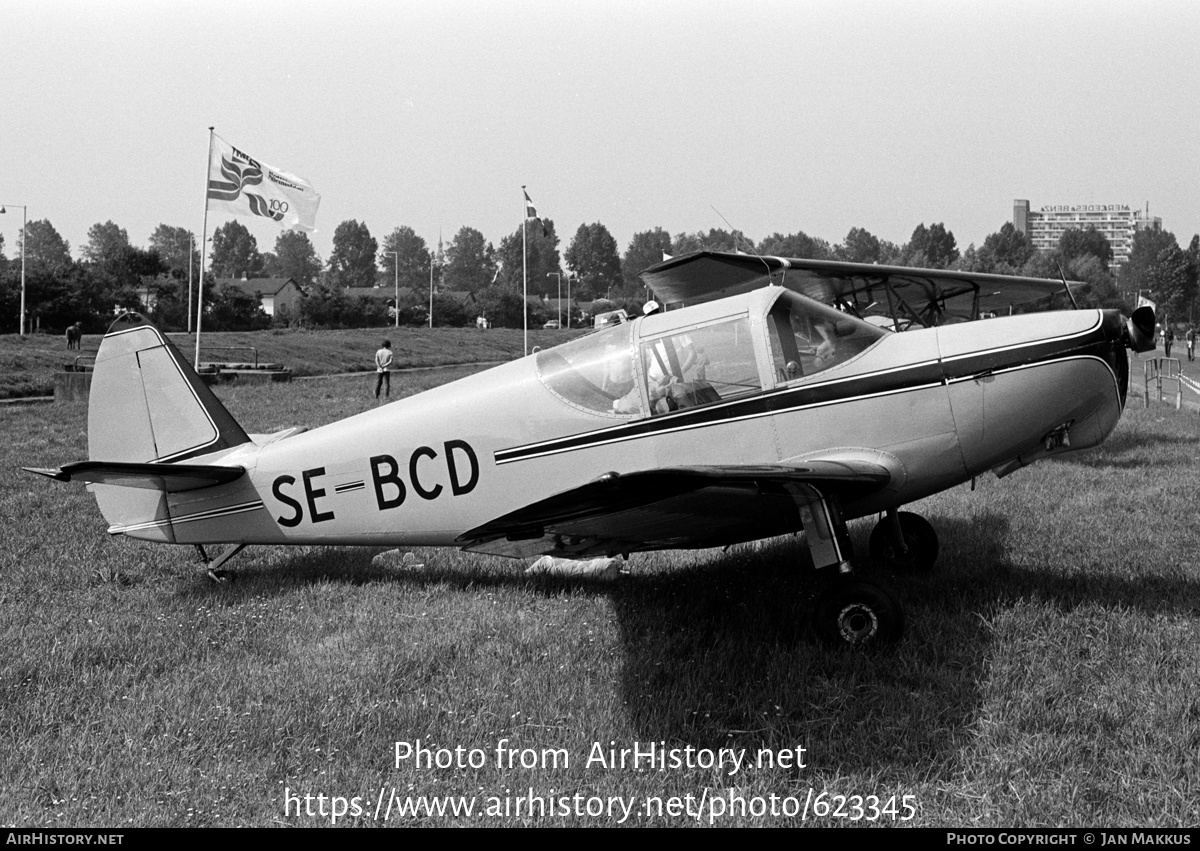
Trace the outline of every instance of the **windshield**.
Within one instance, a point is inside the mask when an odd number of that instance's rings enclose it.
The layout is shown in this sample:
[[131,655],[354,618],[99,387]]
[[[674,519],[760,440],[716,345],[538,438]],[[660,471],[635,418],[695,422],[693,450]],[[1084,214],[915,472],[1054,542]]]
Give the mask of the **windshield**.
[[643,414],[640,390],[635,375],[632,342],[632,323],[623,323],[536,354],[536,367],[540,378],[551,391],[570,404],[591,412],[620,417],[633,417]]

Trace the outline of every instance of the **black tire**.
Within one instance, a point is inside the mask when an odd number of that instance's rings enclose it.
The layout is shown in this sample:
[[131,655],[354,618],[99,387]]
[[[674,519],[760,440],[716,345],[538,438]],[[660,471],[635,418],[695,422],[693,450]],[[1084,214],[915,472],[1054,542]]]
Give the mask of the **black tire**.
[[869,538],[869,552],[872,560],[886,565],[891,568],[913,572],[928,572],[934,567],[939,553],[939,544],[937,534],[931,524],[920,515],[909,512],[899,512],[898,516],[907,552],[901,554],[893,538],[891,523],[886,517],[876,524]]
[[832,645],[863,649],[893,644],[902,637],[904,624],[904,612],[899,600],[888,590],[873,583],[846,576],[837,580],[821,594],[817,602],[814,617],[816,629],[822,638]]

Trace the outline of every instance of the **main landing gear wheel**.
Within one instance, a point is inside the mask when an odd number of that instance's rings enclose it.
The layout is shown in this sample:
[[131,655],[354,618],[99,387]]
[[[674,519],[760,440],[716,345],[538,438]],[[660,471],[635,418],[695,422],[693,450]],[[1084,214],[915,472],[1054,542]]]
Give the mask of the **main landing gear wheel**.
[[[926,572],[932,569],[938,557],[939,546],[936,532],[930,523],[918,514],[907,512],[899,512],[894,519],[889,515],[878,522],[872,531],[869,541],[869,551],[871,558],[892,568],[914,572]],[[898,543],[895,533],[897,521],[903,538],[903,546]]]
[[817,602],[814,618],[816,628],[821,637],[830,644],[863,649],[893,644],[899,640],[903,632],[904,622],[903,608],[899,601],[890,591],[876,584],[847,576],[839,578],[821,594]]

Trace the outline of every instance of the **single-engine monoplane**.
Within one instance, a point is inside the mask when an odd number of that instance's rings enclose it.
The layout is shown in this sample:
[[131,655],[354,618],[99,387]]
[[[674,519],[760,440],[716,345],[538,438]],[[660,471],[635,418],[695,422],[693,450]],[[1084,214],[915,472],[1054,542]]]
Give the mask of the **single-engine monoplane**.
[[[1002,476],[1031,462],[1098,445],[1116,425],[1127,397],[1128,349],[1152,349],[1153,312],[1142,308],[1128,320],[1115,311],[1068,310],[941,325],[896,334],[786,287],[770,284],[606,328],[469,377],[313,430],[291,429],[268,435],[248,435],[162,332],[135,313],[117,319],[102,341],[95,363],[88,422],[89,460],[39,472],[56,480],[87,482],[112,533],[162,543],[197,545],[209,574],[219,578],[228,559],[249,544],[444,546],[516,557],[549,555],[578,559],[655,550],[715,547],[801,531],[816,569],[831,578],[813,613],[818,631],[836,642],[857,645],[898,640],[904,623],[900,603],[888,589],[855,575],[846,525],[850,519],[881,515],[870,537],[870,557],[896,567],[930,568],[938,554],[933,526],[902,506],[991,470]],[[203,547],[229,544],[215,559]]]

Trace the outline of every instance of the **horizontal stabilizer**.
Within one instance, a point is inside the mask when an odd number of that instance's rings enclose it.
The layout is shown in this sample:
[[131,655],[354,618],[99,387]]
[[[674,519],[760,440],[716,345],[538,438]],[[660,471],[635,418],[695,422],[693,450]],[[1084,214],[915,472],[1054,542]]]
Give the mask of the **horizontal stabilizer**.
[[245,474],[245,468],[238,466],[225,466],[161,463],[143,463],[87,461],[67,465],[58,469],[22,468],[27,471],[60,481],[80,481],[90,484],[99,484],[155,490],[166,493],[175,493],[195,490],[231,482]]

